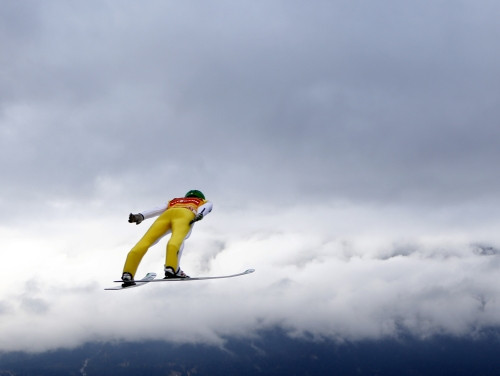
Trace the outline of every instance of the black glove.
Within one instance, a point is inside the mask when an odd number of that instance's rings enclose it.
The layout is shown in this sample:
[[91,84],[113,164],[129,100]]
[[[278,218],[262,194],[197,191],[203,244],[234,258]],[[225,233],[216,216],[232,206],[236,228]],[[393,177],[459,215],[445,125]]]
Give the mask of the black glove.
[[143,215],[139,213],[140,214],[134,214],[130,213],[128,222],[131,223],[136,223],[136,225],[140,224],[144,219],[144,217]]
[[200,214],[197,214],[193,220],[191,220],[190,224],[194,224],[193,223],[198,221],[202,219],[203,219],[203,214],[199,213]]

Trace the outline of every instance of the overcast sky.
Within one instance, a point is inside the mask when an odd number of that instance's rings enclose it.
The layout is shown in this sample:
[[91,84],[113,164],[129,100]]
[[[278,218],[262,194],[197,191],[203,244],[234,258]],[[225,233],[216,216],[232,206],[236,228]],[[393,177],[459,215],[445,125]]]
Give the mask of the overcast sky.
[[[42,350],[97,340],[144,339],[220,343],[226,335],[252,335],[257,330],[279,324],[292,335],[310,334],[343,340],[394,337],[406,330],[423,337],[440,333],[471,336],[488,327],[500,325],[500,288],[497,282],[500,263],[499,215],[500,53],[498,49],[500,4],[496,1],[295,1],[65,1],[5,0],[0,3],[0,245],[2,251],[0,297],[0,350]],[[201,189],[214,204],[214,211],[196,227],[183,252],[182,267],[190,275],[215,275],[255,268],[257,273],[234,280],[151,285],[123,292],[104,291],[120,274],[127,253],[152,222],[128,225],[128,213],[153,208],[191,189]],[[137,273],[162,272],[165,240],[149,250]]]

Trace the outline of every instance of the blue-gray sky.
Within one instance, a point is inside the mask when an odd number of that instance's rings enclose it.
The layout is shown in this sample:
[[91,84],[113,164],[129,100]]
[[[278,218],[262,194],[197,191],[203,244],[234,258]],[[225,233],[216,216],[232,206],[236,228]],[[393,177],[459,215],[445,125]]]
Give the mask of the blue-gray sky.
[[[497,1],[210,1],[43,1],[4,1],[0,3],[0,206],[0,245],[4,259],[0,267],[4,282],[0,288],[1,349],[41,349],[75,345],[88,340],[159,338],[178,341],[219,341],[221,335],[249,333],[261,327],[281,325],[294,334],[305,332],[341,339],[393,337],[403,328],[423,336],[439,333],[470,335],[484,327],[498,325],[500,289],[494,283],[499,264],[498,199],[500,53],[495,47],[500,36]],[[134,227],[126,222],[128,214],[153,207],[192,188],[202,189],[214,204],[214,212],[197,226],[186,246],[182,266],[190,275],[229,273],[254,266],[256,274],[229,283],[222,281],[176,286],[152,285],[118,294],[101,290],[118,277],[126,254],[151,222]],[[162,271],[163,242],[149,252],[138,272]],[[140,318],[133,324],[124,312]]]

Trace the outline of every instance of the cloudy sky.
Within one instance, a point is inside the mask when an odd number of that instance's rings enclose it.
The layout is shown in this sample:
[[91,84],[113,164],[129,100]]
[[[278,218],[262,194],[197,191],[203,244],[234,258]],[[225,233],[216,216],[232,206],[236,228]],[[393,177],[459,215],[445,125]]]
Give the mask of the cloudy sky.
[[[156,339],[220,344],[227,335],[247,336],[278,324],[294,336],[309,335],[345,340],[393,337],[408,331],[423,338],[437,334],[474,336],[486,328],[500,325],[500,247],[499,224],[500,100],[499,3],[493,0],[471,1],[314,1],[282,0],[260,1],[35,1],[2,0],[0,7],[0,247],[3,260],[0,264],[0,350],[43,350],[95,341]],[[120,274],[126,254],[153,221],[136,226],[127,223],[128,214],[154,207],[193,188],[202,190],[214,205],[213,213],[197,225],[185,248],[181,266],[189,275],[215,275],[255,268],[255,274],[237,279],[177,284],[154,284],[123,292],[104,291]],[[162,272],[165,240],[149,250],[137,273]]]

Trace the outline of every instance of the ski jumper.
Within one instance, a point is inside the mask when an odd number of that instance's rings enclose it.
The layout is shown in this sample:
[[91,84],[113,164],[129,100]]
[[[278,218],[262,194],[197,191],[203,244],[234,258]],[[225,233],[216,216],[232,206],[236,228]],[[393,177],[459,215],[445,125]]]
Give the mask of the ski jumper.
[[130,250],[127,256],[123,271],[125,273],[129,273],[135,276],[138,267],[143,257],[151,246],[158,242],[162,237],[171,232],[171,236],[166,247],[165,267],[170,267],[176,272],[180,269],[179,264],[182,253],[184,240],[189,237],[193,226],[191,222],[198,213],[204,216],[212,211],[212,203],[206,200],[194,197],[184,197],[171,199],[167,204],[157,208],[139,213],[146,219],[159,216],[135,246]]

